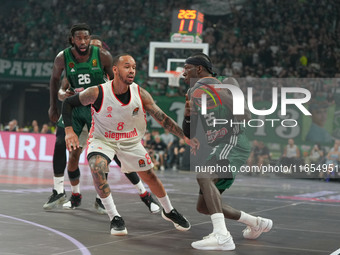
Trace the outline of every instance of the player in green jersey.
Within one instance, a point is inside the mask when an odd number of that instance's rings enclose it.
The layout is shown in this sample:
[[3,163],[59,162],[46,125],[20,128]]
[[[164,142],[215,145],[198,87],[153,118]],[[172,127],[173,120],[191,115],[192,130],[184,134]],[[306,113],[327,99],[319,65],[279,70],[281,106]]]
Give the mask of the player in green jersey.
[[[185,116],[183,123],[183,130],[186,136],[193,139],[195,137],[195,133],[198,121],[201,120],[204,135],[196,135],[197,139],[206,138],[206,142],[211,150],[209,155],[204,163],[205,171],[201,171],[197,176],[197,180],[200,187],[199,197],[197,203],[197,210],[201,213],[206,214],[211,216],[213,227],[213,232],[202,240],[191,243],[193,248],[204,250],[234,250],[235,246],[232,237],[226,227],[224,218],[236,220],[247,225],[243,233],[244,238],[255,239],[263,232],[268,232],[272,227],[272,220],[253,216],[242,211],[237,210],[222,202],[221,198],[221,194],[232,185],[236,172],[246,161],[250,152],[250,146],[241,124],[232,127],[212,125],[213,119],[228,119],[237,122],[248,119],[250,115],[247,111],[244,116],[234,116],[232,110],[233,100],[231,94],[225,89],[211,90],[211,84],[218,84],[222,83],[215,78],[211,61],[209,57],[202,53],[197,53],[186,59],[183,72],[184,80],[191,87],[186,95]],[[211,93],[207,90],[217,92],[214,94],[220,98],[222,103],[210,106],[212,102],[207,100],[207,111],[203,116],[200,111],[201,110],[200,91],[205,91]],[[229,77],[226,81],[227,84],[238,86],[237,80]],[[228,169],[225,172],[211,171],[211,169],[218,169],[218,165],[222,169]],[[207,168],[211,166],[216,168]]]

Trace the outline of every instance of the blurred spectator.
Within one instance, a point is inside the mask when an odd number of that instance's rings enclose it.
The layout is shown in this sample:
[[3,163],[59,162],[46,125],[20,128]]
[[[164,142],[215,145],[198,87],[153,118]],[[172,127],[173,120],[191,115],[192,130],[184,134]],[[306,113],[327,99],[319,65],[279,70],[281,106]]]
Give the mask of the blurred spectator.
[[323,160],[324,156],[324,152],[320,145],[321,144],[315,144],[309,153],[309,154],[305,159],[305,163],[308,164],[321,164],[321,163]]
[[160,171],[164,171],[165,170],[164,161],[165,154],[167,153],[167,146],[161,139],[159,135],[154,136],[154,140],[151,144],[152,150],[154,154],[156,162],[155,162],[156,164],[154,165],[159,166]]
[[17,121],[18,120],[14,119],[10,121],[6,127],[5,125],[4,131],[15,132],[17,132],[19,128],[18,125]]
[[174,154],[177,155],[177,164],[179,169],[187,169],[187,164],[190,162],[183,162],[185,161],[184,159],[186,151],[189,149],[184,140],[185,139],[179,139],[178,148],[177,146],[174,150]]
[[33,119],[31,127],[29,128],[29,132],[32,133],[39,133],[39,128],[38,123],[35,119],[34,121]]
[[44,123],[46,124],[43,124],[42,128],[40,133],[45,134],[51,134],[52,133],[48,125],[49,124]]
[[[331,177],[335,177],[337,173],[338,174],[339,174],[338,169],[339,171],[340,157],[340,140],[335,140],[333,148],[331,148],[326,157],[326,163],[328,166],[326,177],[325,181],[329,181]],[[324,172],[321,172],[320,177],[321,178],[325,177],[324,176]]]
[[160,135],[161,140],[167,145],[167,151],[166,158],[164,158],[165,161],[164,166],[167,167],[171,167],[170,164],[169,160],[172,160],[173,156],[173,152],[172,145],[174,141],[174,137],[176,137],[170,133],[169,130],[165,129],[164,128],[164,133]]
[[179,138],[176,136],[175,136],[172,143],[170,147],[168,147],[167,165],[168,168],[172,168],[172,170],[177,170],[179,161],[178,160],[179,141]]
[[334,140],[333,139],[329,132],[325,129],[325,125],[327,121],[328,115],[328,110],[329,104],[325,101],[327,100],[318,101],[314,100],[316,101],[312,102],[309,109],[312,115],[312,122],[309,130],[306,137],[306,141],[317,143],[330,143]]
[[297,145],[294,144],[294,140],[289,138],[288,143],[285,147],[281,159],[281,164],[282,166],[286,166],[290,168],[292,166],[297,166],[300,164],[302,164],[302,161],[300,157],[300,150]]
[[263,165],[268,165],[270,161],[270,152],[267,146],[261,141],[254,140],[252,150],[249,158],[247,162],[248,166],[252,166],[256,165],[257,166],[256,170],[260,172]]

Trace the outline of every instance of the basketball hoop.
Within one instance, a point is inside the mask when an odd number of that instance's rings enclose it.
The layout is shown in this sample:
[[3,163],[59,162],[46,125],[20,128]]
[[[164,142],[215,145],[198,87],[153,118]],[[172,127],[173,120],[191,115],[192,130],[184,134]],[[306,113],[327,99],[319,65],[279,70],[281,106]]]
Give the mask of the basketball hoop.
[[170,70],[164,72],[169,75],[168,78],[168,85],[171,86],[175,87],[179,87],[180,85],[179,80],[180,82],[180,78],[182,78],[182,74],[183,68],[177,66],[176,71]]

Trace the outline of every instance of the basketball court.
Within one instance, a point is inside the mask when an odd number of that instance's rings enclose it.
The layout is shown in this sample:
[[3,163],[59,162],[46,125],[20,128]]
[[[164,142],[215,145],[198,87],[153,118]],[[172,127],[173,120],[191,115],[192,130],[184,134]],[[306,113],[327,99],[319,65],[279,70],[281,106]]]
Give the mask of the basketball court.
[[[233,237],[237,250],[229,252],[193,250],[190,244],[213,231],[209,216],[200,215],[195,208],[198,189],[194,173],[168,170],[157,173],[165,186],[174,206],[191,221],[192,227],[188,232],[177,231],[172,224],[162,219],[160,214],[152,215],[138,197],[136,190],[120,172],[117,167],[111,167],[109,181],[117,208],[124,219],[128,230],[128,235],[123,237],[111,236],[109,232],[109,216],[97,214],[93,206],[96,194],[92,182],[90,171],[87,165],[81,165],[81,189],[83,197],[82,205],[75,210],[56,209],[51,211],[44,211],[42,207],[51,194],[52,185],[52,163],[17,160],[0,159],[0,254],[94,254],[209,254],[252,254],[257,255],[306,254],[340,254],[340,233],[339,229],[340,191],[338,182],[321,182],[317,180],[299,179],[287,179],[273,175],[258,177],[239,174],[232,188],[223,195],[223,199],[234,207],[256,215],[271,218],[275,224],[269,233],[265,233],[257,240],[245,240],[242,235],[243,225],[231,220],[226,220],[227,226]],[[70,184],[66,183],[66,193],[70,197]]]

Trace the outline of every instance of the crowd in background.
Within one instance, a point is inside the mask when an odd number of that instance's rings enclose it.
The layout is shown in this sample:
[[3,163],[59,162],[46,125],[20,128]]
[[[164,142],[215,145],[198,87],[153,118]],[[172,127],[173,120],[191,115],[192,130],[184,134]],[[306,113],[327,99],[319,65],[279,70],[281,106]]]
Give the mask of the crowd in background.
[[319,178],[321,180],[328,181],[332,179],[340,179],[340,140],[336,138],[331,147],[322,146],[318,143],[313,145],[307,150],[302,150],[301,146],[296,145],[293,139],[288,139],[286,144],[283,149],[281,154],[278,158],[274,158],[270,149],[266,146],[264,142],[255,140],[252,143],[252,151],[247,161],[247,165],[250,171],[247,173],[254,174],[263,174],[269,172],[267,167],[270,165],[283,167],[279,174],[290,174],[301,177]]
[[0,131],[17,132],[26,132],[33,133],[50,134],[54,134],[55,132],[55,126],[50,123],[43,123],[40,127],[37,121],[38,120],[33,120],[31,123],[24,126],[19,125],[17,120],[15,119],[14,119],[5,124],[6,125],[0,124]]
[[[290,78],[295,77],[312,78],[339,77],[340,63],[340,27],[339,22],[340,2],[328,0],[323,1],[311,0],[289,1],[271,0],[261,1],[247,0],[241,9],[231,5],[231,11],[228,15],[220,16],[205,15],[203,42],[209,43],[209,54],[219,75],[239,77],[243,77],[248,79],[269,77],[278,78]],[[85,21],[89,23],[94,33],[100,35],[113,55],[127,51],[134,56],[138,64],[137,82],[141,85],[160,95],[182,95],[187,90],[167,91],[166,79],[152,79],[147,76],[148,60],[148,49],[150,41],[169,41],[170,35],[172,10],[183,8],[187,9],[196,1],[190,0],[177,1],[171,0],[152,1],[148,0],[138,1],[128,0],[121,4],[117,1],[92,0],[82,1],[53,0],[47,1],[30,0],[21,2],[20,8],[14,8],[0,18],[0,57],[12,59],[47,60],[53,60],[57,53],[68,45],[67,38],[69,29],[72,24]],[[325,89],[331,92],[334,87]]]

